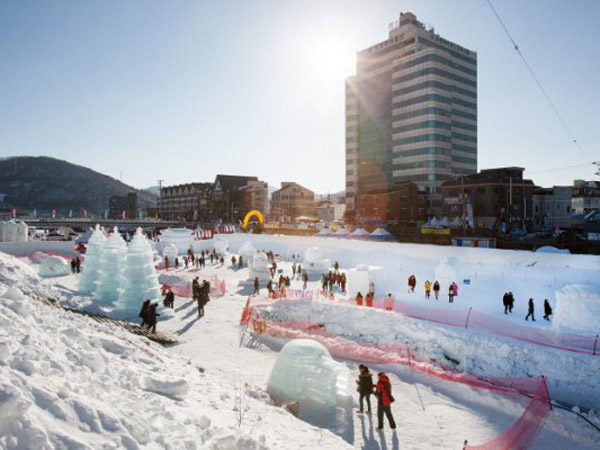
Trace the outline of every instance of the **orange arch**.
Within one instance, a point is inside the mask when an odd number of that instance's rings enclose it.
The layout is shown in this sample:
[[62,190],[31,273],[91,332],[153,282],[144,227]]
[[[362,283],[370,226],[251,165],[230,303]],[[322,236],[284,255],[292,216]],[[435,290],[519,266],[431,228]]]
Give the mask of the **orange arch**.
[[252,217],[257,217],[262,227],[264,224],[264,218],[260,211],[256,210],[250,210],[246,215],[243,221],[242,225],[242,229],[247,230],[248,225],[249,221]]

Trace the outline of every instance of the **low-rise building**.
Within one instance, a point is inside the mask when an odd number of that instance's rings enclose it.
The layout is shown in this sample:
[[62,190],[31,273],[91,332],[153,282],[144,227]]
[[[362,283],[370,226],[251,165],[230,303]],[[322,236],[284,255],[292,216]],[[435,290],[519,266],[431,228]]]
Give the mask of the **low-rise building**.
[[271,216],[275,219],[281,222],[292,222],[296,217],[303,216],[313,216],[315,212],[314,192],[294,182],[282,182],[280,189],[272,193],[271,202]]
[[573,185],[572,204],[572,213],[577,220],[581,220],[587,215],[597,210],[600,210],[600,182],[594,181],[575,180]]
[[269,214],[268,183],[258,180],[250,180],[241,188],[244,193],[244,203],[248,211],[253,210],[258,210],[265,216]]
[[337,221],[343,221],[347,205],[344,203],[336,203],[329,201],[323,201],[318,203],[315,209],[316,216],[322,221],[326,223],[329,223]]
[[210,222],[212,217],[211,199],[212,193],[212,183],[189,183],[165,187],[161,188],[161,193],[158,206],[160,219],[169,220],[193,221],[202,222]]
[[357,223],[362,224],[367,224],[371,223],[382,224],[386,223],[395,224],[413,224],[427,221],[428,199],[427,192],[424,187],[419,187],[415,182],[404,182],[395,184],[389,189],[373,190],[360,195],[358,198],[358,206]]
[[476,227],[492,229],[499,229],[503,221],[507,230],[519,228],[531,227],[532,217],[532,201],[533,191],[535,187],[532,181],[523,178],[524,168],[518,167],[499,168],[482,170],[478,173],[457,178],[443,182],[441,187],[444,206],[443,215],[450,217],[463,216],[463,208],[468,208],[468,203],[471,203]]
[[535,188],[532,199],[533,205],[533,231],[540,232],[550,232],[559,228],[570,228],[572,221],[572,200],[573,188],[570,186],[555,186],[552,188]]

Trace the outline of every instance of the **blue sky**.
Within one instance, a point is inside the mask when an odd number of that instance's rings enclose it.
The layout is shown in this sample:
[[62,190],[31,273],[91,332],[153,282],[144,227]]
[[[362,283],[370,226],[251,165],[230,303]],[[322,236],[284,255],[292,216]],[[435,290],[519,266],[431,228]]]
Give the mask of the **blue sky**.
[[320,0],[188,1],[21,1],[0,1],[0,156],[48,155],[95,169],[142,189],[162,178],[167,185],[196,181],[212,181],[216,173],[255,175],[275,186],[282,181],[296,181],[320,194],[344,189],[344,79],[355,72],[355,52],[387,38],[388,23],[397,19],[400,11],[411,11],[443,37],[478,52],[478,135],[479,169],[512,165],[522,166],[537,185],[570,184],[574,178],[595,179],[590,161],[600,161],[600,135],[598,75],[600,71],[600,1],[493,0],[493,4],[579,142],[586,156],[573,144],[509,42],[485,0],[355,1]]

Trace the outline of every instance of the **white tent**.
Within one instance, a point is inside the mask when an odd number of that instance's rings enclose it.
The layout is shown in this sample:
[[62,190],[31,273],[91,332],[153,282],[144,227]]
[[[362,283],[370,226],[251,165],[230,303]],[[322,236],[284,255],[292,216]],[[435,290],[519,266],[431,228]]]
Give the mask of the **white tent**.
[[395,238],[395,236],[386,231],[386,230],[382,228],[378,228],[372,232],[369,236],[369,239],[390,240]]
[[428,226],[435,227],[439,226],[439,220],[435,217],[433,217],[430,221]]
[[438,223],[439,226],[445,226],[443,227],[449,226],[450,222],[447,217],[443,217]]
[[348,230],[343,227],[341,227],[331,236],[336,237],[345,237],[349,234]]
[[353,239],[363,239],[370,235],[369,234],[364,228],[357,228],[350,234],[346,237]]
[[449,226],[454,228],[458,228],[462,227],[462,222],[461,218],[457,216],[454,220],[450,222]]
[[334,233],[331,229],[327,228],[324,228],[318,232],[315,236],[328,236],[334,234]]

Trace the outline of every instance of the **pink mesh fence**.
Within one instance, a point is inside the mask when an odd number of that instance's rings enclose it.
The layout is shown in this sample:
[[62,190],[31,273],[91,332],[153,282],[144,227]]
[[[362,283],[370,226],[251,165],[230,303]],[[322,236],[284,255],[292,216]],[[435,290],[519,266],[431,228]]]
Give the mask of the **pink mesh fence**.
[[[456,327],[466,328],[498,335],[521,341],[573,352],[596,355],[600,352],[598,345],[598,336],[570,334],[532,328],[501,320],[487,314],[470,309],[451,310],[443,309],[434,309],[390,299],[391,298],[374,298],[372,307],[390,310],[390,304],[393,303],[391,310],[408,317]],[[355,301],[334,296],[336,302],[356,305]],[[318,298],[331,300],[331,296],[323,291],[318,291]],[[367,306],[366,302],[363,298],[362,305]]]
[[[175,279],[171,278],[169,283],[162,283],[162,290],[171,289],[176,296],[190,298],[193,294],[193,290],[191,282],[188,279],[184,278]],[[225,295],[226,291],[226,286],[225,281],[214,276],[205,279],[210,282],[210,297],[220,297]]]
[[530,401],[519,419],[506,431],[490,442],[476,446],[468,446],[465,441],[465,449],[487,450],[510,449],[525,449],[532,442],[551,408],[550,399],[544,377],[530,378],[503,378],[483,377],[462,373],[436,363],[414,351],[410,346],[398,344],[390,345],[377,345],[363,344],[340,337],[326,331],[322,326],[313,324],[308,319],[289,322],[276,322],[265,320],[260,317],[262,305],[252,305],[249,297],[240,322],[259,334],[267,334],[275,337],[287,339],[306,338],[315,340],[325,346],[334,358],[370,364],[402,364],[420,372],[445,380],[488,390],[507,395],[529,397]]

